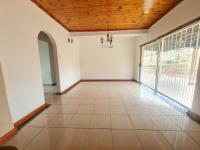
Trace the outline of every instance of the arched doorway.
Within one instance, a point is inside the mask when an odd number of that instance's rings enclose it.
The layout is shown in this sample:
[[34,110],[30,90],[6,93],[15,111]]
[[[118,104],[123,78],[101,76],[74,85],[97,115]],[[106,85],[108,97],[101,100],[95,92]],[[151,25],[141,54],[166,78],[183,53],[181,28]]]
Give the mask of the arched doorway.
[[54,94],[60,91],[59,76],[58,70],[57,53],[56,44],[51,35],[46,32],[41,31],[38,35],[38,45],[40,57],[41,71],[42,75],[42,79],[44,90],[45,95],[50,94]]

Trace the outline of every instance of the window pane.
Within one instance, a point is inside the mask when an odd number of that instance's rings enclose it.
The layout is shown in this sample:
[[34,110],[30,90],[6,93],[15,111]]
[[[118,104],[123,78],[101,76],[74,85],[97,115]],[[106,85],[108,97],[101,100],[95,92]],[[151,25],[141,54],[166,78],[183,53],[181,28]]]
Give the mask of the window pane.
[[[198,36],[199,25],[194,25],[196,26],[191,27],[180,32],[180,31],[175,34],[173,32],[172,40],[169,40],[169,41],[168,45],[172,45],[172,49],[167,49],[164,45],[163,47],[160,52],[158,79],[157,91],[158,91],[164,94],[182,104],[190,108],[192,104],[195,85],[196,83],[196,77],[199,61],[199,50],[197,50],[197,40],[199,40],[197,34]],[[165,36],[163,40],[165,46],[166,42]],[[174,42],[175,38],[177,40]]]
[[190,29],[187,29],[187,33],[186,38],[185,47],[190,47],[191,38],[192,32],[192,28],[188,28]]
[[141,83],[142,83],[152,88],[153,89],[155,89],[156,75],[157,58],[158,49],[157,48],[157,44],[155,43],[151,44],[149,44],[142,48],[142,60],[141,64],[142,62],[141,71],[141,77],[140,79]]
[[[200,24],[199,22],[195,24],[182,29],[164,37],[159,39],[160,42],[151,43],[142,47],[142,57],[141,78],[141,82],[145,84],[154,89],[157,88],[156,90],[161,93],[171,98],[189,108],[191,108],[193,99],[194,91],[196,83],[196,79],[200,56]],[[159,46],[162,45],[162,47]]]
[[197,42],[198,35],[199,25],[197,25],[193,27],[193,31],[192,40],[191,47],[195,48],[197,45],[196,46]]

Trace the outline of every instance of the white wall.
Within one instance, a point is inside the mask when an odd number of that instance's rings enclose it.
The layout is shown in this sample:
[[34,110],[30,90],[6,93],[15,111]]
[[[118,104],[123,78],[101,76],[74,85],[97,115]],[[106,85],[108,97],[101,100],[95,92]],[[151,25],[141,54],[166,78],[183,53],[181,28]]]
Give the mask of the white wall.
[[135,49],[134,65],[134,79],[137,81],[139,81],[139,77],[140,67],[139,68],[140,61],[140,57],[141,49],[140,45],[144,44],[145,43],[147,39],[147,35],[143,35],[141,36],[137,36],[136,40]]
[[197,76],[197,80],[194,94],[194,98],[192,106],[192,110],[191,108],[192,112],[194,112],[199,115],[200,115],[200,79],[199,81],[200,77],[200,63],[199,66]]
[[161,35],[166,33],[184,24],[200,16],[200,10],[199,8],[200,4],[200,0],[185,0],[182,2],[163,17],[157,22],[149,29],[148,40],[151,40],[156,38]]
[[42,83],[38,44],[37,38],[40,31],[46,31],[51,34],[55,41],[57,45],[58,61],[59,68],[60,86],[60,91],[62,91],[80,79],[80,72],[78,39],[75,39],[75,43],[72,45],[67,42],[67,39],[69,35],[68,31],[56,22],[30,1],[26,0],[15,1],[11,0],[1,1],[0,10],[0,18],[1,22],[0,33],[0,42],[1,40],[0,49],[0,54],[1,58],[2,66],[7,94],[8,101],[13,119],[14,123],[35,109],[44,104],[44,97]]
[[100,36],[84,36],[79,38],[80,44],[80,53],[81,75],[81,79],[133,79],[134,70],[135,48],[135,37],[125,36],[114,36],[114,40],[113,42],[114,48],[102,48],[102,46],[100,42]]
[[[44,98],[42,84],[41,70],[39,58],[39,53],[37,41],[37,37],[40,31],[46,31],[52,35],[57,45],[58,61],[60,82],[59,85],[59,91],[62,91],[80,79],[79,47],[80,49],[81,60],[81,75],[82,79],[128,79],[137,78],[138,74],[138,69],[134,69],[138,63],[138,58],[139,44],[146,41],[143,39],[138,39],[127,37],[120,38],[116,36],[114,40],[114,49],[105,49],[100,47],[99,37],[80,37],[80,47],[78,38],[75,38],[74,44],[69,44],[67,41],[69,34],[66,30],[47,15],[30,1],[26,0],[15,1],[11,0],[4,1],[1,1],[0,10],[0,18],[1,22],[0,33],[0,53],[4,77],[7,96],[14,123],[44,103]],[[148,40],[154,39],[158,36],[171,30],[200,15],[200,0],[185,0],[168,14],[150,28],[148,38]],[[196,102],[200,103],[196,95],[195,105],[198,106]],[[195,109],[195,112],[200,112]]]
[[3,76],[1,66],[1,61],[0,63],[0,119],[1,117],[0,122],[0,137],[1,137],[7,133],[14,128],[11,115],[10,112],[10,110],[8,104],[5,88]]

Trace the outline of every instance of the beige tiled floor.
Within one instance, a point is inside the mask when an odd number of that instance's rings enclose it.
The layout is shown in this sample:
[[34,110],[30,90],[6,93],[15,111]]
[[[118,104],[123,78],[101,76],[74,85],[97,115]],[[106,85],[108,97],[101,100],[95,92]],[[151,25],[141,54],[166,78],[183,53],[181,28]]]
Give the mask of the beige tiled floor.
[[52,105],[31,121],[24,126],[15,136],[5,143],[5,145],[15,145],[21,150],[104,150],[187,150],[200,150],[200,125],[189,119],[186,115],[181,113],[158,98],[143,87],[133,82],[82,82],[66,94],[61,96],[53,95],[49,93],[45,95],[46,97],[46,101]]

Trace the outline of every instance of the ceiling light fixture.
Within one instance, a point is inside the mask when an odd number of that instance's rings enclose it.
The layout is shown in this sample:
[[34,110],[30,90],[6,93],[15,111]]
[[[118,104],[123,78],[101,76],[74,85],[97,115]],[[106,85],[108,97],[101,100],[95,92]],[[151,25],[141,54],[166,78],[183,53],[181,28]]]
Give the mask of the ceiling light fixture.
[[102,36],[100,37],[100,41],[102,45],[102,47],[107,48],[113,48],[113,35],[109,33],[109,28],[108,26],[107,31],[106,37]]
[[74,44],[73,43],[74,41],[72,37],[68,37],[68,43]]

